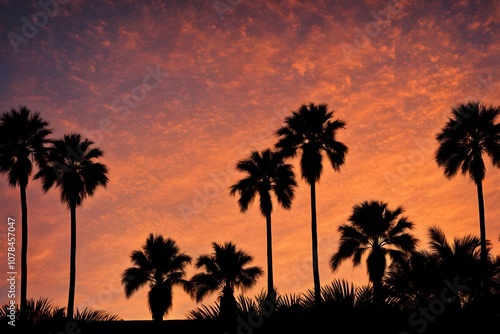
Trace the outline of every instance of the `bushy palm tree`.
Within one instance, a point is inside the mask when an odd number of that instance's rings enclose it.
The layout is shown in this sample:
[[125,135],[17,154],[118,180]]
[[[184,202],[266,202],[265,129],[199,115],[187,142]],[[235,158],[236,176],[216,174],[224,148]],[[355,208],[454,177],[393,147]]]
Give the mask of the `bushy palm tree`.
[[[349,283],[346,279],[334,279],[330,284],[323,286],[321,290],[322,294],[322,303],[327,306],[337,311],[343,311],[352,310],[356,307],[358,290],[353,283]],[[302,302],[305,308],[310,309],[314,309],[315,301],[314,290],[309,290],[304,293]]]
[[23,318],[24,310],[27,304],[27,263],[28,241],[28,217],[26,191],[33,169],[33,162],[40,168],[44,165],[47,147],[50,141],[48,137],[52,132],[48,127],[48,123],[41,118],[39,113],[33,112],[25,106],[22,106],[17,110],[13,108],[8,112],[4,112],[0,117],[0,174],[7,173],[9,185],[13,187],[19,186],[20,190],[22,224],[21,247],[21,285],[20,290],[21,318]]
[[240,196],[238,202],[241,212],[246,212],[250,204],[258,194],[260,200],[259,204],[260,212],[266,219],[267,251],[268,296],[275,296],[273,275],[272,238],[271,215],[273,208],[272,198],[275,194],[278,203],[285,209],[290,209],[292,201],[294,197],[294,189],[297,185],[292,165],[285,163],[281,155],[268,149],[261,152],[253,151],[248,158],[238,161],[236,169],[241,172],[246,173],[246,177],[240,180],[230,187],[230,194],[234,196],[237,192]]
[[203,269],[203,271],[196,274],[191,278],[191,295],[197,302],[201,302],[205,297],[215,292],[220,291],[219,297],[221,318],[228,321],[234,320],[237,313],[237,304],[234,295],[235,288],[244,291],[253,287],[257,283],[257,279],[264,273],[261,268],[257,266],[247,266],[253,261],[253,257],[242,250],[237,250],[235,245],[230,242],[219,244],[212,242],[213,253],[200,255],[197,260],[195,265],[197,269]]
[[[60,307],[54,306],[50,300],[45,297],[37,299],[30,298],[27,302],[25,312],[25,317],[23,323],[25,325],[29,328],[37,325],[44,321],[55,319],[64,319],[64,315],[65,309]],[[7,317],[10,313],[9,306],[10,305],[6,304],[0,308],[0,319],[4,320],[9,321]],[[16,304],[15,314],[19,316],[20,310]]]
[[[200,320],[221,319],[221,307],[219,301],[215,301],[215,305],[201,305],[201,306],[189,311],[187,314],[187,318],[193,320]],[[253,312],[255,313],[259,312],[259,299],[253,299],[249,297],[244,296],[240,294],[236,298],[237,314],[243,318],[248,317],[249,314]]]
[[106,187],[108,182],[108,168],[103,164],[94,160],[103,157],[103,151],[96,147],[91,146],[95,143],[87,139],[82,139],[81,135],[76,133],[65,134],[62,139],[54,140],[49,150],[47,163],[34,177],[42,179],[42,188],[46,192],[54,186],[59,187],[61,201],[67,204],[70,211],[71,219],[71,239],[70,262],[70,280],[67,313],[68,318],[73,319],[74,302],[76,277],[76,207],[82,205],[85,198],[93,196],[96,190],[99,186]]
[[440,274],[438,261],[436,256],[427,250],[417,250],[405,261],[396,262],[389,268],[384,280],[384,285],[390,296],[396,303],[400,310],[414,310],[421,306],[428,305],[434,298],[441,298],[440,293],[443,288],[443,283],[444,277]]
[[452,108],[450,117],[443,128],[436,136],[439,146],[435,154],[435,159],[438,165],[444,169],[444,175],[450,179],[460,171],[464,175],[468,174],[472,181],[476,184],[478,200],[481,249],[481,256],[483,264],[486,268],[487,262],[486,225],[482,182],[485,178],[486,166],[482,155],[488,155],[491,159],[493,165],[500,168],[500,124],[494,122],[500,113],[500,107],[488,107],[481,103],[474,102],[462,103]]
[[302,105],[297,111],[293,111],[291,116],[285,117],[285,125],[279,128],[276,133],[279,137],[276,146],[285,158],[293,158],[300,154],[300,163],[302,178],[310,185],[311,207],[312,258],[315,298],[318,303],[321,298],[321,290],[318,260],[318,247],[315,185],[320,179],[323,169],[323,152],[327,156],[334,170],[339,172],[349,148],[335,138],[337,131],[345,127],[345,121],[338,119],[333,119],[333,111],[328,111],[328,104],[318,104],[311,103]]
[[404,209],[400,206],[394,210],[390,210],[387,203],[376,201],[365,201],[360,204],[354,205],[352,214],[349,218],[349,223],[339,226],[340,240],[338,251],[331,256],[330,263],[331,268],[334,272],[344,260],[352,257],[354,266],[359,265],[364,255],[366,255],[367,270],[369,278],[373,285],[373,296],[375,304],[381,304],[382,280],[387,268],[387,258],[394,262],[402,261],[415,250],[417,239],[407,232],[413,229],[414,225],[407,217],[402,216]]
[[185,270],[187,265],[191,263],[191,257],[180,251],[175,241],[169,238],[165,239],[162,235],[156,235],[150,234],[147,239],[141,250],[135,250],[129,255],[134,266],[126,269],[123,273],[121,282],[125,290],[125,295],[128,299],[140,288],[146,284],[149,284],[148,303],[154,321],[162,321],[164,315],[167,315],[173,304],[173,286],[181,285],[187,292],[189,283],[185,278],[186,273]]
[[[44,322],[52,320],[63,320],[65,317],[65,308],[56,306],[47,297],[42,297],[37,299],[30,298],[27,302],[26,315],[24,322],[27,328],[31,328],[41,324]],[[75,321],[108,321],[121,320],[120,316],[98,309],[86,308],[81,311],[77,309],[75,316]],[[0,319],[2,320],[9,321],[8,315],[10,315],[9,305],[5,303],[0,309]],[[14,312],[18,316],[20,310],[17,304]]]
[[[480,252],[481,242],[479,237],[472,235],[467,235],[460,238],[456,236],[450,244],[445,235],[441,229],[437,227],[429,227],[430,248],[438,263],[440,274],[446,279],[451,281],[458,280],[458,283],[466,287],[461,292],[460,301],[456,304],[473,303],[479,300],[483,293],[489,291],[491,285],[494,285],[495,269],[493,258],[488,258],[488,263],[485,272],[482,268],[481,251]],[[489,269],[492,269],[491,275],[485,277],[484,274],[488,273]],[[487,251],[490,251],[488,240],[487,242]]]

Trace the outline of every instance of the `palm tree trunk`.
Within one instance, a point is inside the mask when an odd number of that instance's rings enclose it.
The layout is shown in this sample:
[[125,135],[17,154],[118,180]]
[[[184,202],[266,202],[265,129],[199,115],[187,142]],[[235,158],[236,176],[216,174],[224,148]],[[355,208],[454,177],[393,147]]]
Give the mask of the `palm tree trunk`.
[[321,300],[321,289],[319,273],[318,258],[318,246],[317,231],[316,208],[315,183],[311,183],[310,189],[311,193],[311,220],[312,242],[312,260],[314,284],[314,291],[315,301],[317,305]]
[[24,321],[27,304],[27,260],[28,238],[28,221],[26,186],[21,184],[20,187],[21,204],[22,214],[22,230],[21,263],[21,275],[20,304],[20,319]]
[[273,267],[272,244],[272,236],[271,219],[271,215],[270,213],[266,213],[266,222],[267,244],[267,261],[268,283],[268,298],[271,297],[271,298],[275,295],[274,292],[273,271]]
[[484,202],[482,185],[482,181],[480,180],[476,182],[477,187],[478,201],[479,210],[480,230],[480,235],[481,257],[481,261],[484,267],[482,268],[486,268],[487,262],[487,255],[486,238],[485,215]]
[[381,296],[382,284],[381,280],[378,280],[378,279],[373,282],[373,300],[374,304],[378,309],[381,305],[381,300],[382,300]]
[[73,319],[74,302],[75,294],[76,272],[76,206],[75,202],[70,204],[71,218],[71,229],[70,262],[70,278],[69,291],[67,312],[67,316],[69,319]]

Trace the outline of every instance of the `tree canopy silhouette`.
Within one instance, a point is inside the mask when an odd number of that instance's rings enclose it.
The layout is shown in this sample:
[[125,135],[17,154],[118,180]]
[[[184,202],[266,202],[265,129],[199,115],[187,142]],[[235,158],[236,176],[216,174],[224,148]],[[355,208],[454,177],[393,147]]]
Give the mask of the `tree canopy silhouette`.
[[129,255],[134,266],[126,269],[123,273],[121,282],[124,288],[127,299],[140,288],[146,284],[149,284],[150,289],[148,293],[148,304],[154,321],[159,321],[163,320],[163,316],[167,315],[173,304],[173,287],[177,285],[181,286],[187,291],[189,291],[189,282],[185,279],[186,273],[186,266],[191,263],[191,257],[180,251],[178,246],[175,241],[169,238],[165,238],[161,235],[156,235],[150,234],[145,243],[140,250],[135,250]]
[[390,210],[387,203],[376,201],[365,201],[359,204],[354,205],[353,212],[349,218],[349,223],[340,225],[338,229],[340,236],[339,250],[331,256],[330,263],[331,268],[334,272],[343,261],[351,257],[354,265],[359,265],[364,255],[366,255],[367,272],[370,280],[373,284],[373,296],[375,304],[380,304],[382,300],[382,281],[387,268],[387,256],[394,262],[400,262],[407,258],[408,254],[414,252],[418,240],[407,231],[413,230],[414,224],[402,215],[404,211],[402,207],[398,207],[394,210]]
[[199,256],[195,265],[197,269],[203,269],[203,271],[196,274],[191,278],[191,295],[197,302],[201,302],[206,296],[220,290],[221,294],[219,295],[221,318],[227,321],[235,320],[236,315],[237,306],[234,294],[234,290],[239,288],[243,291],[252,288],[257,283],[257,279],[264,273],[261,268],[257,266],[248,266],[253,260],[252,256],[242,250],[237,250],[235,245],[231,242],[227,242],[223,244],[218,244],[214,242],[212,245],[213,250],[212,254],[204,254]]

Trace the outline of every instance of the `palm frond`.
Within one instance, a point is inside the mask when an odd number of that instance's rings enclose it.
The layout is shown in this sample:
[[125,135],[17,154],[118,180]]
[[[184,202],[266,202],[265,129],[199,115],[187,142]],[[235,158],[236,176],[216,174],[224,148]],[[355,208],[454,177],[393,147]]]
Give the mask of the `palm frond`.
[[122,320],[118,315],[109,313],[105,311],[100,309],[94,309],[85,307],[81,312],[78,308],[75,315],[74,320],[79,321],[115,321]]

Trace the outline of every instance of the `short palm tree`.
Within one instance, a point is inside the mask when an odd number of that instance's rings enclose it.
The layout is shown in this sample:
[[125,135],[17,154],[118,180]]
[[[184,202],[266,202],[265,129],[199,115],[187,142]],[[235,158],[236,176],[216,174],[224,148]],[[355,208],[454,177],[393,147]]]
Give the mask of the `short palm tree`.
[[135,250],[129,255],[134,266],[127,269],[123,272],[121,284],[124,286],[126,298],[130,298],[137,290],[146,284],[149,284],[148,303],[152,315],[152,319],[156,321],[162,321],[164,315],[167,315],[173,304],[173,287],[178,285],[183,287],[187,292],[189,283],[185,278],[186,274],[185,270],[187,265],[191,263],[191,257],[180,251],[175,241],[169,238],[165,238],[161,235],[156,235],[150,234],[147,239],[141,250]]
[[[492,276],[483,278],[481,267],[481,254],[480,249],[481,241],[477,236],[467,235],[461,238],[455,237],[452,243],[448,242],[447,238],[441,229],[437,227],[429,227],[430,246],[432,254],[434,255],[439,265],[439,270],[442,276],[447,279],[452,281],[457,280],[462,285],[468,287],[461,291],[462,295],[467,295],[468,302],[474,302],[480,299],[483,291],[488,291],[491,284]],[[488,261],[487,270],[493,266],[492,261]],[[456,302],[460,307],[460,301]],[[487,242],[488,247],[490,242]]]
[[22,233],[21,238],[21,263],[20,310],[20,318],[23,319],[27,303],[27,263],[28,241],[28,217],[26,191],[29,180],[33,170],[33,161],[40,169],[43,165],[46,157],[47,147],[50,141],[48,137],[52,132],[48,127],[48,123],[41,118],[39,113],[33,112],[25,106],[21,106],[18,110],[12,108],[9,112],[4,112],[0,117],[0,174],[8,173],[8,184],[13,187],[19,186],[20,190],[21,204]]
[[398,262],[389,268],[387,273],[384,279],[384,283],[390,296],[401,310],[414,310],[427,305],[435,298],[441,298],[440,293],[443,288],[443,282],[444,278],[439,272],[439,265],[436,256],[427,250],[417,250],[406,261]]
[[339,226],[340,240],[338,251],[331,256],[330,265],[334,272],[344,260],[352,257],[354,266],[359,265],[363,257],[367,252],[366,261],[369,278],[373,285],[373,297],[375,305],[381,303],[382,280],[387,268],[387,256],[394,262],[403,261],[409,254],[414,252],[418,240],[407,232],[413,229],[414,224],[406,217],[402,216],[403,208],[398,206],[395,210],[390,210],[387,203],[376,201],[365,201],[360,204],[354,205],[352,214],[349,218],[349,223]]
[[267,258],[268,296],[274,299],[276,295],[274,289],[273,272],[272,239],[271,214],[273,209],[272,196],[275,195],[278,202],[284,209],[290,209],[292,201],[294,197],[294,189],[297,185],[292,165],[285,163],[280,155],[268,149],[261,152],[253,151],[247,159],[241,160],[237,163],[236,168],[238,171],[246,173],[246,177],[240,180],[230,187],[230,195],[240,194],[238,202],[241,212],[246,212],[250,204],[258,194],[260,201],[259,206],[261,214],[266,218],[267,250]]
[[495,120],[500,113],[500,107],[486,106],[478,101],[459,104],[451,109],[451,116],[442,129],[436,136],[439,146],[435,154],[437,165],[444,168],[444,175],[450,179],[460,171],[463,175],[468,174],[477,187],[481,248],[481,259],[486,268],[487,262],[486,227],[482,180],[484,180],[486,169],[483,155],[487,155],[491,158],[493,165],[500,168],[500,124],[495,124]]
[[61,201],[66,204],[70,210],[71,220],[70,276],[67,317],[73,319],[76,274],[76,207],[82,205],[85,198],[93,196],[97,188],[100,186],[106,187],[108,182],[108,169],[103,163],[93,161],[103,156],[102,150],[96,147],[91,147],[94,143],[87,139],[82,139],[81,135],[76,133],[65,134],[62,139],[54,140],[52,145],[49,149],[47,164],[34,177],[42,179],[42,188],[46,192],[54,186],[59,187]]
[[195,265],[197,269],[203,268],[203,271],[196,274],[191,278],[191,295],[197,302],[201,302],[205,297],[217,291],[222,291],[219,297],[220,305],[221,318],[227,321],[234,320],[236,316],[237,306],[236,300],[234,296],[234,290],[238,288],[244,291],[251,288],[256,284],[257,280],[263,273],[262,269],[257,266],[247,267],[253,260],[252,256],[242,250],[237,250],[235,245],[230,242],[223,244],[214,243],[212,243],[213,253],[200,255],[197,260]]
[[293,111],[291,116],[285,117],[285,125],[278,129],[276,133],[279,137],[276,147],[285,158],[295,157],[300,153],[300,163],[302,178],[310,185],[311,211],[312,253],[312,261],[315,297],[318,303],[321,299],[321,290],[318,260],[318,244],[316,210],[316,196],[315,185],[320,179],[323,169],[323,152],[325,153],[335,171],[339,171],[345,160],[349,148],[341,142],[336,140],[336,132],[345,127],[345,121],[338,119],[333,119],[333,111],[329,111],[327,104],[318,104],[311,103],[302,105],[297,111]]

